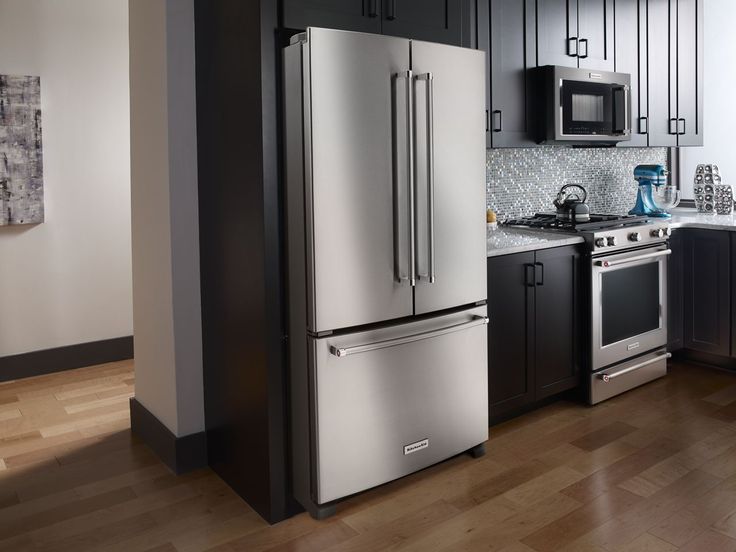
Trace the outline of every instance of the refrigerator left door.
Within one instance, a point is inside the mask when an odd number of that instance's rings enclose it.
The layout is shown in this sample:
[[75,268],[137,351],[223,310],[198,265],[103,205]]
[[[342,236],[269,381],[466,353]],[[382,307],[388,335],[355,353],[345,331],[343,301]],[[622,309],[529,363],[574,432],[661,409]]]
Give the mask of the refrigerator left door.
[[410,49],[408,40],[367,34],[309,28],[305,53],[305,173],[308,253],[313,269],[308,271],[308,330],[319,332],[374,323],[413,315],[413,295],[409,278],[411,236],[407,196],[410,192],[408,103],[411,98],[407,91]]

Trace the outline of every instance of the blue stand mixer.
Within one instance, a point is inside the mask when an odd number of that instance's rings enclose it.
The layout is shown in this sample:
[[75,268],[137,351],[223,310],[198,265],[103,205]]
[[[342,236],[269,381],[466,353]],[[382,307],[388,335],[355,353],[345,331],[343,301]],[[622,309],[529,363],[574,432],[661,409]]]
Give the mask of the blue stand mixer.
[[653,197],[654,189],[667,184],[667,179],[668,171],[663,165],[638,165],[634,171],[634,178],[639,184],[636,204],[629,214],[632,215],[663,218],[668,218],[672,216],[659,206]]

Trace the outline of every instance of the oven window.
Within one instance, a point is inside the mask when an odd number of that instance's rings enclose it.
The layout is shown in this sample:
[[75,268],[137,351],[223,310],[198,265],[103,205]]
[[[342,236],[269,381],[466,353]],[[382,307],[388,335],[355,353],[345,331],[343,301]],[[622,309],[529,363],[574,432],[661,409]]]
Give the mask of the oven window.
[[601,320],[603,346],[631,338],[660,328],[660,283],[659,270],[660,264],[658,261],[602,273]]

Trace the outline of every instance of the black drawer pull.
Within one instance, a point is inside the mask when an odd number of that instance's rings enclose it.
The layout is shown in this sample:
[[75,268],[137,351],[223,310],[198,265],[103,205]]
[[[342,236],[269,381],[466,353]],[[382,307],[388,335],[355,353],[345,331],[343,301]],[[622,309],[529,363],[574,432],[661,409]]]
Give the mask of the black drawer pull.
[[388,0],[388,7],[387,14],[386,18],[389,20],[395,20],[396,18],[396,0]]
[[644,116],[639,118],[639,134],[648,134],[648,117]]
[[[678,134],[681,135],[685,135],[686,133],[686,119],[682,118],[678,119]],[[682,129],[680,132],[679,125],[680,121],[682,124]]]
[[572,37],[568,39],[568,50],[567,55],[571,57],[578,57],[578,37]]
[[494,110],[493,114],[494,118],[494,126],[493,131],[496,132],[502,132],[503,130],[503,126],[502,111],[500,110]]
[[377,17],[378,14],[377,9],[377,0],[369,0],[368,16],[372,18]]
[[588,39],[580,39],[579,43],[581,48],[584,44],[585,45],[585,49],[584,53],[585,54],[581,53],[577,56],[582,59],[589,57],[588,56],[588,49],[589,51],[588,44]]

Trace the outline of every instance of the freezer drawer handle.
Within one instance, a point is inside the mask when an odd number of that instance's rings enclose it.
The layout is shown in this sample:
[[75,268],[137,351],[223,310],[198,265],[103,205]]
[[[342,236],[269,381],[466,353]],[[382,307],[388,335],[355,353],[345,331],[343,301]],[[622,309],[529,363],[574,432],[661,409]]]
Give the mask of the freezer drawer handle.
[[672,353],[665,353],[659,355],[655,358],[643,362],[613,373],[603,373],[598,376],[603,382],[607,383],[618,377],[645,367],[660,361],[663,359],[668,359],[672,357]]
[[596,265],[607,268],[625,264],[633,263],[634,262],[658,257],[671,255],[672,251],[669,249],[660,251],[636,256],[624,259],[608,261],[605,260],[596,262]]
[[355,354],[363,353],[377,350],[406,344],[417,341],[438,337],[443,335],[468,329],[489,323],[489,318],[484,316],[474,316],[471,321],[458,324],[439,329],[372,343],[345,348],[330,346],[330,353],[340,358]]
[[435,283],[435,269],[434,252],[435,248],[434,231],[435,224],[434,201],[434,127],[433,118],[434,114],[433,95],[433,74],[430,72],[415,76],[416,81],[425,81],[426,85],[426,133],[427,163],[426,167],[427,175],[427,181],[428,237],[427,241],[428,249],[428,274],[419,274],[419,278],[426,280],[430,283]]

